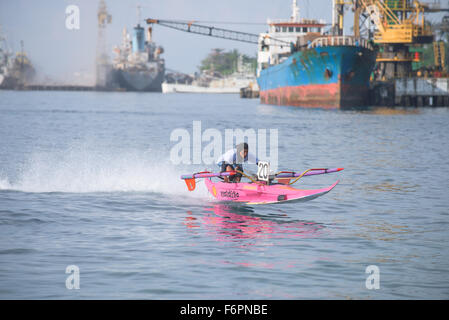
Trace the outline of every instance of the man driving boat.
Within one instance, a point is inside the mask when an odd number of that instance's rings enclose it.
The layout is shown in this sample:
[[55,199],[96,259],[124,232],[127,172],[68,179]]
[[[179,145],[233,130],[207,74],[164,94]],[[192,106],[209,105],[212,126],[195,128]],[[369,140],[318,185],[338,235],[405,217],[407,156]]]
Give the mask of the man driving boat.
[[230,150],[225,153],[218,159],[217,164],[220,168],[220,172],[235,171],[241,171],[229,177],[224,177],[224,182],[240,182],[242,175],[240,172],[243,172],[243,163],[248,163],[248,162],[257,164],[259,160],[258,160],[256,156],[248,151],[248,143],[240,143],[235,148]]

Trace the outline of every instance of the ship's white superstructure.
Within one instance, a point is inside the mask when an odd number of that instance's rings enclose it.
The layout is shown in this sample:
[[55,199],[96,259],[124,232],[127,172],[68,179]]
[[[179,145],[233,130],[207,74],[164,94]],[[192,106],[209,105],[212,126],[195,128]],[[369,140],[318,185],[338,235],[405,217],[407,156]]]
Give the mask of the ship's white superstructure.
[[[324,28],[326,24],[324,20],[309,19],[301,18],[299,8],[296,0],[292,1],[292,14],[290,19],[267,19],[267,23],[269,28],[268,32],[264,33],[260,33],[259,37],[258,52],[258,63],[257,76],[262,69],[279,63],[286,59],[292,52],[292,47],[302,41],[299,45],[306,46],[310,40],[308,38],[312,39],[324,34]],[[275,40],[281,40],[281,43]]]

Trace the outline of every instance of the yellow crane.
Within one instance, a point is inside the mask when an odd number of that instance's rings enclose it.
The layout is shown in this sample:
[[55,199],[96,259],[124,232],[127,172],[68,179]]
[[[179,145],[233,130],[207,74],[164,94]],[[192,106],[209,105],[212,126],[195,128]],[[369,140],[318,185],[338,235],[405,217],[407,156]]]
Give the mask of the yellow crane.
[[406,77],[410,76],[412,72],[412,62],[419,62],[421,57],[418,53],[409,51],[411,47],[417,47],[433,42],[434,37],[432,29],[425,19],[425,13],[432,12],[445,11],[446,9],[435,8],[428,5],[417,0],[353,0],[354,12],[354,30],[355,36],[360,36],[360,28],[359,21],[362,16],[368,17],[375,27],[375,31],[372,38],[374,42],[379,45],[379,50],[377,58],[378,68],[376,71],[376,80],[382,80]]
[[371,19],[376,25],[377,31],[374,35],[374,42],[381,44],[405,44],[428,43],[433,41],[433,34],[430,25],[426,25],[424,15],[427,7],[416,0],[411,1],[407,0],[358,0],[359,7],[370,15]]

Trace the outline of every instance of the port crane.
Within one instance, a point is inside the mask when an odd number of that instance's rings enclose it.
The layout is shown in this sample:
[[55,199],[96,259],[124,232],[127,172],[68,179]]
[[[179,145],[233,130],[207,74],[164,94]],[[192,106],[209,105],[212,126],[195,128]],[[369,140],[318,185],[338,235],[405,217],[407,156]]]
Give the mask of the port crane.
[[382,1],[378,0],[357,0],[356,7],[368,12],[378,31],[374,35],[374,43],[396,44],[431,43],[433,39],[433,34],[430,26],[425,23],[424,14],[427,11],[425,6],[416,0],[412,1],[406,0],[386,0]]
[[[425,14],[434,12],[449,11],[449,9],[439,7],[439,5],[424,3],[417,0],[352,0],[352,5],[354,13],[354,33],[355,37],[360,37],[361,31],[361,26],[369,19],[375,27],[375,31],[372,35],[373,42],[377,44],[379,48],[377,59],[378,67],[377,80],[408,77],[412,71],[412,63],[420,61],[419,53],[409,50],[413,47],[419,47],[425,44],[431,44],[434,40],[433,29],[425,19]],[[349,5],[348,0],[334,0],[337,6]],[[335,9],[338,15],[342,10],[338,11],[339,7]]]
[[[146,21],[148,25],[157,24],[166,27],[186,32],[208,36],[230,40],[233,40],[248,43],[259,44],[259,35],[255,34],[209,26],[201,25],[198,24],[193,21],[167,20],[148,18]],[[264,41],[268,40],[267,43],[271,46],[278,46],[282,47],[287,46],[292,46],[291,43],[283,40],[272,38],[274,37],[265,36]]]
[[99,3],[97,15],[98,29],[97,37],[96,60],[96,86],[100,88],[104,88],[108,85],[107,81],[108,65],[108,58],[106,46],[106,26],[112,22],[112,16],[108,12],[104,0],[101,0]]

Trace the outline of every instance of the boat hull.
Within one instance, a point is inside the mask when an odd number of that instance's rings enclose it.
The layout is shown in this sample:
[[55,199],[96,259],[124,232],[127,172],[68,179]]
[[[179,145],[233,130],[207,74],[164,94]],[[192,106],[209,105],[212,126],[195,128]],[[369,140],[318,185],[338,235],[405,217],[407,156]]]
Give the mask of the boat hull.
[[291,202],[309,201],[325,194],[332,190],[337,185],[339,181],[335,182],[332,186],[325,188],[310,190],[303,190],[294,188],[288,185],[280,184],[266,185],[251,183],[236,183],[214,182],[210,179],[205,179],[205,183],[208,190],[217,200],[224,201],[237,202],[251,204],[265,204]]
[[164,76],[164,71],[152,71],[140,70],[122,70],[118,69],[113,71],[114,75],[113,78],[118,87],[124,89],[128,91],[135,91],[158,92],[162,92],[162,83]]
[[375,52],[367,47],[355,46],[323,46],[296,52],[279,64],[271,66],[261,71],[258,80],[261,103],[268,104],[322,108],[354,108],[366,106],[369,102],[369,79],[375,63]]

